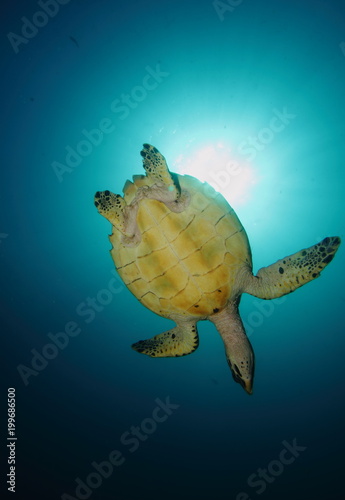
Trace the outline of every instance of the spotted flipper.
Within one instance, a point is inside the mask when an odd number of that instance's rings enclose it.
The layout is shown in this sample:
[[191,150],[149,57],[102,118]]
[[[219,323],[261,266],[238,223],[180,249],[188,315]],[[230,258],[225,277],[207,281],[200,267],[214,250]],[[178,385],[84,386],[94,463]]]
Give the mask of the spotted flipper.
[[318,277],[323,269],[331,262],[341,242],[340,237],[327,237],[319,243],[313,246],[286,257],[267,267],[261,268],[258,272],[256,277],[252,276],[244,290],[244,292],[251,294],[259,298],[266,299],[271,299],[280,297],[291,292]]
[[132,348],[138,352],[145,354],[151,357],[174,357],[183,356],[192,353],[198,346],[199,342],[196,324],[189,323],[187,324],[181,325],[163,333],[155,336],[147,340],[142,340],[132,345]]
[[141,153],[140,153],[143,158],[143,165],[146,172],[147,177],[151,179],[156,183],[165,185],[169,192],[174,195],[174,200],[178,200],[180,196],[180,188],[178,184],[174,179],[168,168],[166,161],[162,154],[154,147],[148,144],[144,144]]
[[94,203],[99,213],[103,216],[122,233],[126,236],[126,231],[125,210],[126,204],[124,200],[120,195],[117,195],[107,190],[102,192],[96,192],[94,199]]

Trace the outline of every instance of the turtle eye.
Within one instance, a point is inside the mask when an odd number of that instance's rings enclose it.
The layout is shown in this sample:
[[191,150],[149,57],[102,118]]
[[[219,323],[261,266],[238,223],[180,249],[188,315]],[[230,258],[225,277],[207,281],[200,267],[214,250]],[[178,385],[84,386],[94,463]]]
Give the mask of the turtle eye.
[[244,388],[245,388],[245,382],[242,377],[242,375],[238,367],[235,363],[233,365],[229,359],[227,359],[228,364],[230,368],[234,381],[238,383]]
[[245,388],[245,383],[242,377],[242,375],[237,365],[236,364],[232,365],[229,361],[229,363],[233,378],[236,382],[241,384],[243,388],[244,386]]
[[235,364],[234,363],[234,367],[237,373],[241,378],[242,376],[242,375],[237,365]]

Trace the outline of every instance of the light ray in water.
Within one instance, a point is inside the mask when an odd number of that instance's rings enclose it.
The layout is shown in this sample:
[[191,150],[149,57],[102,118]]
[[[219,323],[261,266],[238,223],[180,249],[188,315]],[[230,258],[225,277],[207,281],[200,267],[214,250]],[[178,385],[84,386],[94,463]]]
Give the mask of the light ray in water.
[[195,177],[202,181],[206,181],[225,197],[232,204],[237,205],[246,203],[249,199],[252,186],[258,181],[253,166],[247,161],[233,153],[232,149],[221,141],[215,144],[206,144],[192,151],[187,154],[181,155],[176,159],[174,169],[180,174],[187,174]]

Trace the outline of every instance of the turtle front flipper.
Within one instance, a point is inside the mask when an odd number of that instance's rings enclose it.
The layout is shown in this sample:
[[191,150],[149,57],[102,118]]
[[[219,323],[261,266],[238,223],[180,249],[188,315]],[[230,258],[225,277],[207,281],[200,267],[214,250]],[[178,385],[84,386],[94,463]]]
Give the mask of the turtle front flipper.
[[262,268],[258,271],[257,276],[250,276],[248,283],[243,291],[262,299],[272,299],[280,297],[291,292],[318,277],[323,269],[331,262],[341,242],[340,237],[327,237],[319,243],[313,246],[286,257],[267,267]]
[[164,157],[156,148],[148,144],[144,144],[140,154],[143,158],[143,165],[148,179],[154,183],[152,185],[139,188],[134,201],[136,203],[144,198],[154,199],[163,203],[173,212],[182,212],[188,206],[190,199],[189,194],[181,189],[176,175],[170,172]]
[[145,354],[151,357],[174,357],[183,356],[192,353],[199,345],[198,333],[197,332],[196,323],[192,323],[188,323],[179,325],[172,329],[146,340],[142,340],[132,345],[132,348],[138,352]]

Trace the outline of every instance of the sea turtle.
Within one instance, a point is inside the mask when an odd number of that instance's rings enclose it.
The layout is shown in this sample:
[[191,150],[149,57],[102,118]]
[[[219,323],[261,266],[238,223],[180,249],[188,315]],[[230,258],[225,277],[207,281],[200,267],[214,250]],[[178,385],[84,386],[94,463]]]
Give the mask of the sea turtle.
[[112,245],[111,254],[118,272],[127,287],[143,305],[159,315],[173,320],[177,326],[148,340],[142,340],[132,345],[134,350],[152,357],[171,357],[191,354],[198,346],[197,321],[207,319],[214,323],[224,342],[226,355],[234,380],[240,383],[247,393],[252,394],[254,370],[254,353],[245,332],[238,310],[241,294],[245,292],[261,299],[273,299],[289,293],[319,276],[322,269],[332,260],[340,242],[340,237],[327,237],[317,244],[286,257],[267,267],[261,268],[255,277],[252,273],[252,261],[250,247],[246,233],[237,216],[224,197],[210,186],[189,175],[180,175],[170,172],[165,159],[156,148],[145,143],[141,154],[146,175],[135,175],[131,183],[128,179],[123,187],[124,198],[109,191],[97,192],[95,196],[95,204],[100,214],[111,222],[113,229],[110,241]]

